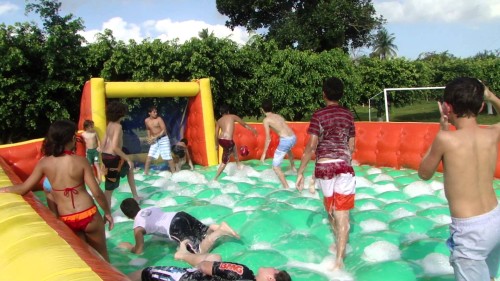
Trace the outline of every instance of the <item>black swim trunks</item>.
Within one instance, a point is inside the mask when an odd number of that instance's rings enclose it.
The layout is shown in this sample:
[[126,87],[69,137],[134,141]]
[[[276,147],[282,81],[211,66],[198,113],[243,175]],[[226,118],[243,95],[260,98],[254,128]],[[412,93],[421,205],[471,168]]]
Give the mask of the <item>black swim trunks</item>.
[[187,239],[191,241],[188,245],[188,251],[195,253],[200,253],[200,244],[202,240],[206,237],[209,227],[204,224],[192,216],[187,213],[183,212],[178,212],[172,219],[171,225],[169,230],[171,239],[181,242]]
[[102,172],[105,177],[105,190],[113,190],[119,187],[120,179],[126,176],[130,167],[127,162],[123,160],[120,156],[106,153],[102,153],[102,160],[104,168]]

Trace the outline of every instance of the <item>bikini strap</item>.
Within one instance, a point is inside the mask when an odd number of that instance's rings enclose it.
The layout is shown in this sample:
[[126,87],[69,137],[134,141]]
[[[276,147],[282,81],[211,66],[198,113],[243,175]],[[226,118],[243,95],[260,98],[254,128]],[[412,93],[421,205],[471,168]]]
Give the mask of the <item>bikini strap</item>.
[[63,195],[67,197],[69,197],[71,194],[71,197],[73,208],[75,208],[74,198],[74,194],[75,195],[79,193],[77,189],[76,191],[77,188],[83,185],[83,183],[81,183],[77,185],[76,186],[62,189],[58,189],[52,188],[53,191],[57,191],[64,192]]

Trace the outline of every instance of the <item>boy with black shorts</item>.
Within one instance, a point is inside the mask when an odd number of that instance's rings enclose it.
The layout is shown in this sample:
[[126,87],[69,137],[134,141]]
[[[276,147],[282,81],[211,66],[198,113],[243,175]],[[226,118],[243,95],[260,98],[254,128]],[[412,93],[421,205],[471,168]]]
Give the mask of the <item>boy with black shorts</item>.
[[128,198],[123,200],[120,206],[123,213],[129,218],[134,220],[134,228],[135,246],[128,242],[124,242],[120,243],[119,247],[129,249],[132,253],[141,254],[144,248],[144,235],[150,234],[165,237],[170,240],[179,243],[185,240],[189,241],[188,246],[190,251],[194,253],[206,253],[210,251],[216,241],[223,236],[231,236],[239,239],[239,236],[227,223],[223,222],[219,225],[215,224],[208,226],[198,220],[187,213],[183,212],[165,212],[157,207],[150,207],[141,209],[138,203],[132,198]]

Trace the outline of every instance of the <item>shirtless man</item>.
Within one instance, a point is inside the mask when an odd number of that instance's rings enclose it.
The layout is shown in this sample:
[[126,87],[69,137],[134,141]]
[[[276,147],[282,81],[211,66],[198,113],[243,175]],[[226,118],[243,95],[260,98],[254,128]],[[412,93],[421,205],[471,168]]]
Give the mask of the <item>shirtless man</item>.
[[[241,124],[245,128],[252,131],[256,136],[257,134],[256,129],[246,124],[241,118],[236,115],[229,113],[229,107],[226,105],[221,105],[219,109],[219,113],[223,116],[216,122],[215,139],[216,143],[223,147],[222,163],[219,167],[216,175],[213,181],[217,181],[218,178],[227,165],[229,160],[232,153],[239,168],[240,166],[241,168],[238,156],[233,139],[234,127],[234,123],[237,122]],[[216,145],[216,150],[218,150],[218,145]]]
[[[493,187],[494,172],[497,160],[498,146],[500,139],[500,123],[487,127],[479,127],[476,119],[484,104],[483,99],[492,103],[496,111],[500,113],[500,100],[479,80],[472,78],[457,78],[446,85],[444,92],[443,103],[438,103],[441,116],[440,122],[441,128],[423,159],[420,165],[418,173],[422,179],[427,180],[432,177],[442,160],[444,170],[444,189],[451,213],[450,237],[447,242],[451,252],[450,261],[455,273],[455,280],[491,280],[498,275],[500,259],[500,208]],[[448,131],[449,122],[456,127],[456,131]]]
[[145,119],[145,125],[147,130],[148,138],[148,143],[151,145],[149,150],[147,159],[146,160],[144,174],[148,175],[152,159],[157,159],[161,156],[163,160],[168,162],[169,169],[172,173],[175,172],[175,166],[171,155],[170,146],[170,141],[167,132],[166,126],[162,118],[158,116],[158,114],[156,106],[151,106],[148,111],[149,117]]
[[122,148],[123,144],[123,132],[121,123],[128,110],[126,105],[118,101],[112,101],[107,105],[106,112],[106,116],[108,122],[105,135],[103,139],[103,145],[101,150],[102,154],[102,160],[104,168],[103,174],[105,175],[105,195],[110,207],[112,192],[119,186],[120,178],[126,175],[134,199],[138,201],[140,200],[136,190],[136,186],[133,173],[134,169],[134,165],[129,156],[123,152]]
[[86,150],[86,157],[90,164],[92,166],[95,168],[97,181],[100,184],[102,180],[102,177],[99,165],[99,159],[100,141],[94,127],[94,122],[91,120],[85,120],[83,125],[85,130],[82,134],[83,139],[85,140]]
[[267,100],[262,102],[261,109],[265,116],[263,123],[266,135],[266,138],[262,155],[260,159],[263,163],[271,140],[270,133],[270,127],[280,136],[280,142],[274,154],[273,162],[272,163],[274,171],[280,180],[284,188],[289,188],[289,186],[282,171],[280,166],[286,154],[288,154],[291,166],[290,165],[292,171],[296,172],[293,155],[294,154],[290,151],[295,144],[297,139],[293,131],[286,123],[285,119],[280,115],[272,112],[272,100]]

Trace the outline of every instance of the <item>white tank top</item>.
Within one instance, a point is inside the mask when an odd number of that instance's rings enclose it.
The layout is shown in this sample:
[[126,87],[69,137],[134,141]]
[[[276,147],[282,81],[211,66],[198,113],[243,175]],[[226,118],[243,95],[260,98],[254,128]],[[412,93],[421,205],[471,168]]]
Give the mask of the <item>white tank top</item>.
[[163,212],[160,208],[156,207],[149,207],[140,210],[136,216],[134,220],[134,228],[139,227],[145,228],[146,234],[150,234],[168,238],[171,239],[169,231],[171,223],[173,218],[178,212]]

